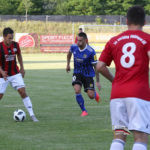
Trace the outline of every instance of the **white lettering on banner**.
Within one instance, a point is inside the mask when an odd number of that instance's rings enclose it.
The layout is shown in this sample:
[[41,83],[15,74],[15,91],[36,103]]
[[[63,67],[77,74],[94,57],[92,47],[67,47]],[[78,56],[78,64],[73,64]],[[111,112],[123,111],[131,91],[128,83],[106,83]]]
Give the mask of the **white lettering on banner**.
[[56,36],[54,35],[42,35],[41,38],[41,42],[45,43],[48,42],[53,42],[51,41],[58,42],[66,42],[68,40],[72,41],[73,37],[72,35]]
[[35,42],[32,36],[30,35],[23,35],[25,36],[20,37],[19,42],[20,47],[34,47],[35,46]]

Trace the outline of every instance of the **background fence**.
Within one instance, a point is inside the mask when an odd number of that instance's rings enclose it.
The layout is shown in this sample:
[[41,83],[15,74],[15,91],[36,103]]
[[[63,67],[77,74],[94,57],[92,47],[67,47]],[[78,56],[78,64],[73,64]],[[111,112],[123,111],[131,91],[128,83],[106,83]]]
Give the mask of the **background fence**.
[[[107,15],[93,16],[70,16],[54,15],[28,15],[27,18],[28,20],[33,21],[47,21],[64,22],[96,22],[110,24],[125,24],[126,22],[126,17],[124,16],[118,16],[120,15],[112,16]],[[24,21],[26,20],[26,16],[22,15],[0,15],[0,19],[1,21],[5,21],[14,19],[18,21]],[[148,15],[148,17],[150,23],[150,18]]]
[[[68,43],[62,42],[62,40],[65,40],[68,35],[71,36],[72,43],[74,43],[74,40],[78,32],[79,27],[83,28],[87,34],[89,39],[89,44],[94,47],[97,52],[101,52],[101,51],[104,47],[106,42],[113,36],[127,29],[126,22],[126,17],[124,16],[69,16],[53,16],[39,15],[35,16],[35,15],[28,16],[28,21],[26,21],[26,17],[22,15],[0,15],[0,40],[2,40],[2,32],[5,27],[10,27],[16,32],[14,33],[19,33],[15,38],[16,40],[16,37],[21,35],[24,37],[18,37],[18,42],[22,45],[27,47],[22,47],[22,51],[25,53],[37,53],[42,51],[43,52],[56,52],[56,50],[59,52],[67,52],[69,48]],[[42,45],[40,37],[43,36],[48,37],[49,41],[46,45]],[[146,32],[150,33],[150,26],[145,26]],[[52,37],[57,37],[54,43],[51,42],[51,38],[54,38]],[[150,24],[150,16],[147,16],[147,23]]]

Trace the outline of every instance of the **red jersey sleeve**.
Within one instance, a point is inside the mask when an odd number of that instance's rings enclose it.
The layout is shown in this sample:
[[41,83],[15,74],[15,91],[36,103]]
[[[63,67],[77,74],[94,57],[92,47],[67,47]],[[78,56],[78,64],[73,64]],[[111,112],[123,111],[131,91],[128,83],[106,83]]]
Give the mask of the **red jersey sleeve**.
[[148,41],[146,45],[146,49],[145,47],[146,52],[150,51],[150,41]]
[[21,52],[20,47],[18,42],[17,44],[17,54],[20,54]]
[[110,46],[109,41],[106,45],[99,58],[99,61],[101,61],[107,64],[107,66],[111,66],[110,65],[113,59],[112,55],[112,51],[110,50],[112,50]]

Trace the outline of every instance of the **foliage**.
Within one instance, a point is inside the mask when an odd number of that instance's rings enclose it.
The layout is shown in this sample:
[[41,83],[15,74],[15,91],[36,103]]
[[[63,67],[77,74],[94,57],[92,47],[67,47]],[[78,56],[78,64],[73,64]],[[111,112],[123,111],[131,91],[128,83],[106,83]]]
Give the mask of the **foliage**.
[[[0,3],[0,14],[6,15],[21,14],[25,14],[25,10],[29,9],[28,10],[28,13],[31,15],[80,15],[125,15],[128,8],[134,5],[139,5],[144,7],[146,11],[146,13],[150,15],[150,0],[141,0],[143,1],[135,0],[1,0]],[[28,5],[23,5],[26,3]]]
[[25,14],[26,11],[26,16],[29,10],[31,12],[33,4],[31,1],[32,0],[22,0],[17,10],[18,10],[18,12],[22,13],[20,14]]

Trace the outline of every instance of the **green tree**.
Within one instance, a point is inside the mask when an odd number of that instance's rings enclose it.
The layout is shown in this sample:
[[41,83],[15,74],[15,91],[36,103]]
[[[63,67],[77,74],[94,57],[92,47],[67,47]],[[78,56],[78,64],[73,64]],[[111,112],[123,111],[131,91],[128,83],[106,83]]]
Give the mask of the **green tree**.
[[32,4],[31,0],[22,0],[17,10],[17,11],[22,13],[23,15],[25,12],[26,20],[27,22],[27,18],[28,12],[32,10],[33,2]]
[[61,7],[57,7],[61,4],[59,3],[57,4],[56,13],[56,14],[71,15],[96,15],[97,13],[102,14],[104,14],[105,0],[65,0],[61,5]]
[[0,14],[3,15],[14,15],[19,13],[16,11],[20,2],[20,0],[0,0]]
[[43,0],[43,4],[44,14],[49,15],[54,14],[56,10],[57,0]]
[[145,5],[142,6],[145,8],[146,14],[149,14],[150,16],[150,0],[145,0]]
[[107,0],[106,3],[107,3],[107,7],[105,11],[105,14],[110,15],[110,14],[113,15],[126,15],[126,13],[129,7],[130,7],[134,4],[134,0]]

